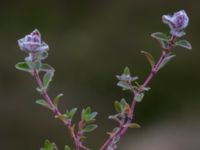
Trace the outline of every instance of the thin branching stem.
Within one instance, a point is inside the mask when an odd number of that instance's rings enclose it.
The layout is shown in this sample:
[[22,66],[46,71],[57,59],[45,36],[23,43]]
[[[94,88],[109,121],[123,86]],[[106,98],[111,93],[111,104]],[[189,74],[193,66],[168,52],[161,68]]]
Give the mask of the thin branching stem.
[[[43,83],[40,77],[39,72],[38,70],[34,69],[33,71],[33,75],[38,85],[41,90],[41,93],[43,97],[46,101],[49,104],[50,108],[55,116],[60,116],[62,114],[59,110],[53,103],[46,90],[43,85]],[[80,140],[79,134],[78,136],[74,131],[74,129],[71,123],[71,120],[62,120],[65,125],[68,129],[74,141],[76,148],[76,150],[80,150],[80,148],[84,150],[89,150],[89,148],[88,148],[84,145],[83,144]]]
[[[162,53],[159,59],[154,67],[144,82],[140,87],[138,91],[130,91],[134,94],[133,95],[134,98],[134,95],[139,94],[142,92],[143,92],[143,88],[147,86],[152,79],[157,73],[158,72],[160,67],[164,60],[168,55],[170,51],[170,50],[173,46],[173,44],[176,39],[173,35],[168,43],[168,47],[165,49],[163,49]],[[137,101],[133,98],[132,102],[131,105],[131,110],[127,120],[123,125],[120,125],[118,131],[116,132],[106,140],[106,142],[101,146],[100,150],[107,150],[109,145],[112,143],[113,139],[117,137],[120,138],[125,134],[128,129],[128,127],[127,125],[131,123],[133,119],[135,110],[136,108]]]

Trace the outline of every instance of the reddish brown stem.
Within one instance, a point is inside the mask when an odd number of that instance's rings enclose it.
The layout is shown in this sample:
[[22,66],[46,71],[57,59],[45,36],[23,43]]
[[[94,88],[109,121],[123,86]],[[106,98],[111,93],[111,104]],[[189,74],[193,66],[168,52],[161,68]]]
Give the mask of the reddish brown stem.
[[[173,46],[174,42],[176,39],[176,37],[172,36],[168,44],[168,47],[164,49],[158,61],[154,67],[151,72],[146,79],[137,92],[133,91],[131,91],[134,95],[139,94],[142,92],[143,92],[143,88],[147,86],[152,79],[157,73],[158,72],[160,67],[164,60],[168,55],[170,51],[170,50]],[[106,141],[101,147],[100,150],[107,150],[109,145],[112,143],[113,139],[117,137],[120,138],[125,134],[128,129],[128,127],[127,125],[132,122],[133,118],[133,115],[135,111],[136,107],[137,101],[133,98],[131,106],[131,112],[128,117],[127,121],[121,126],[120,126],[118,131],[113,134],[115,135],[110,136]]]
[[[41,93],[44,99],[45,99],[53,113],[54,113],[55,116],[60,116],[62,114],[59,110],[53,103],[51,99],[47,93],[46,89],[44,88],[43,83],[39,75],[39,74],[38,70],[34,69],[33,71],[33,75],[38,85],[41,90]],[[83,144],[80,140],[80,139],[79,135],[76,135],[72,126],[71,121],[72,120],[62,120],[65,125],[68,129],[73,139],[76,146],[76,150],[80,150],[80,148],[84,150],[88,150],[90,149],[85,146]]]

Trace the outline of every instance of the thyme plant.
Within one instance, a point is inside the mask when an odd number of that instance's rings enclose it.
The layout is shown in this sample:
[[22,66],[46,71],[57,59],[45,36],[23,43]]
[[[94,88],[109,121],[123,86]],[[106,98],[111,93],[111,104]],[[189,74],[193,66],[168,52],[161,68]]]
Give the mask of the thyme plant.
[[[149,52],[144,51],[140,52],[143,53],[147,59],[151,66],[151,72],[143,83],[138,83],[138,77],[131,75],[130,71],[128,67],[125,68],[122,74],[116,76],[118,80],[117,86],[121,87],[123,91],[124,90],[128,90],[133,96],[132,101],[130,104],[123,98],[119,101],[115,101],[114,103],[116,114],[108,116],[108,118],[117,122],[118,122],[118,126],[108,133],[108,139],[100,146],[99,150],[113,150],[117,148],[117,144],[121,138],[122,138],[129,128],[140,128],[140,125],[135,122],[134,118],[134,114],[136,107],[137,103],[139,103],[143,100],[145,93],[150,90],[149,84],[153,77],[175,56],[172,49],[177,46],[179,46],[190,50],[192,47],[190,43],[186,40],[180,39],[185,34],[184,30],[188,25],[189,19],[185,11],[182,10],[177,12],[172,15],[163,15],[162,19],[164,23],[168,25],[170,29],[170,35],[160,32],[153,33],[151,36],[158,41],[162,50],[160,57],[156,62],[154,58]],[[42,40],[40,32],[36,29],[33,32],[27,35],[23,38],[18,40],[18,44],[21,50],[28,54],[24,62],[16,63],[16,69],[27,72],[36,80],[37,86],[36,90],[42,97],[42,99],[36,100],[36,103],[48,109],[53,113],[54,117],[62,121],[63,123],[69,131],[74,142],[74,148],[70,148],[67,144],[65,147],[65,150],[69,150],[73,149],[78,150],[90,150],[90,148],[84,144],[86,134],[95,130],[98,126],[95,122],[97,112],[92,111],[91,107],[83,108],[81,114],[81,119],[76,123],[74,123],[73,118],[77,111],[77,108],[67,109],[64,113],[59,110],[59,102],[63,94],[58,94],[55,98],[51,98],[48,94],[48,89],[49,85],[53,78],[55,70],[53,67],[48,64],[43,62],[48,56],[49,46]],[[39,150],[58,150],[56,144],[46,140],[43,147]]]

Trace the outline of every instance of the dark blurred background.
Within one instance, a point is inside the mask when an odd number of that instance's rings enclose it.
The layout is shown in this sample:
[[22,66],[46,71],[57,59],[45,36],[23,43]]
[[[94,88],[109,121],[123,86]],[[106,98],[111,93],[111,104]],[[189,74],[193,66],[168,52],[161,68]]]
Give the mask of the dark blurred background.
[[[46,138],[57,143],[60,149],[64,149],[65,144],[73,145],[71,138],[62,123],[55,119],[49,111],[35,104],[35,100],[41,96],[35,91],[36,85],[33,79],[29,74],[19,71],[14,68],[15,63],[23,61],[25,54],[19,50],[17,43],[18,39],[23,37],[36,28],[42,33],[43,40],[47,42],[50,46],[49,58],[46,61],[56,68],[56,73],[48,93],[53,97],[61,92],[65,94],[60,107],[64,112],[66,108],[79,107],[79,114],[81,109],[89,105],[95,110],[99,112],[98,120],[99,128],[94,132],[88,135],[86,142],[91,148],[97,150],[107,137],[106,132],[111,130],[117,124],[107,119],[107,116],[114,113],[113,102],[124,97],[130,102],[131,98],[130,93],[121,91],[116,85],[115,74],[121,74],[124,67],[129,66],[133,74],[140,77],[140,83],[142,83],[150,71],[150,67],[144,57],[140,52],[143,50],[151,52],[157,59],[161,53],[158,43],[150,37],[151,33],[159,31],[164,32],[168,32],[168,27],[160,21],[163,14],[172,13],[181,9],[185,9],[190,18],[190,22],[189,26],[186,30],[187,34],[184,38],[188,39],[193,44],[193,50],[189,51],[181,48],[174,49],[174,53],[178,56],[154,78],[150,85],[152,89],[146,95],[144,101],[137,106],[135,120],[143,127],[140,129],[132,129],[119,143],[119,150],[200,150],[200,121],[199,117],[200,111],[200,91],[199,82],[200,72],[199,68],[200,62],[199,42],[200,24],[199,16],[200,12],[200,1],[194,0],[187,0],[183,1],[175,0],[171,1],[151,0],[73,0],[37,0],[33,1],[25,0],[17,1],[1,0],[0,5],[0,51],[1,49],[0,59],[0,150],[39,150]],[[81,115],[77,115],[77,120]]]

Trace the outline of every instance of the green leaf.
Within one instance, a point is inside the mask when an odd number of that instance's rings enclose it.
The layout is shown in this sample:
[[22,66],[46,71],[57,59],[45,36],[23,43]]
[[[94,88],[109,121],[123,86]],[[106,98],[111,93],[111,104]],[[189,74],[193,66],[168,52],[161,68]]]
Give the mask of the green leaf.
[[127,67],[125,67],[123,74],[126,75],[130,75],[130,69]]
[[163,61],[158,69],[159,70],[163,68],[170,60],[176,56],[177,55],[170,55],[166,57],[165,57]]
[[153,69],[155,65],[155,60],[153,56],[149,53],[145,51],[141,51],[141,53],[143,53],[147,59],[150,64],[152,68]]
[[54,104],[57,108],[58,106],[58,102],[59,104],[60,99],[64,94],[61,93],[55,97],[53,101]]
[[90,115],[90,120],[94,120],[98,113],[96,112],[92,112]]
[[125,81],[119,81],[117,84],[117,86],[121,87],[122,88],[124,89],[122,90],[129,90],[130,88],[129,84]]
[[84,133],[86,133],[94,131],[98,126],[99,125],[93,124],[89,125],[88,125],[81,131]]
[[50,81],[51,82],[54,75],[54,71],[51,70],[50,72],[50,70],[46,72],[43,78],[43,85],[45,89],[47,89],[49,85]]
[[125,109],[127,107],[129,107],[129,105],[123,97],[120,102],[122,108]]
[[38,87],[36,89],[37,92],[42,93],[42,89]]
[[135,123],[128,123],[130,124],[126,124],[125,127],[132,128],[141,128],[141,126],[139,124]]
[[65,150],[71,150],[71,149],[67,144],[65,147]]
[[15,66],[15,68],[19,70],[24,71],[31,73],[32,71],[32,69],[30,69],[28,64],[25,62],[19,62],[21,63],[17,63]]
[[107,119],[111,119],[119,123],[121,123],[121,121],[119,119],[116,115],[111,115],[107,117],[109,118]]
[[134,96],[134,100],[138,102],[141,102],[144,97],[144,93],[138,93]]
[[36,99],[36,103],[40,105],[49,109],[51,109],[49,105],[45,100],[41,99],[37,100]]
[[77,108],[72,108],[70,111],[70,116],[73,117],[77,111],[79,109]]
[[96,116],[97,116],[98,113],[96,112],[91,112],[91,108],[90,107],[86,107],[88,108],[82,110],[81,116],[82,120],[86,122],[93,121],[94,121]]
[[86,114],[90,114],[91,112],[91,107],[86,107],[85,112]]
[[44,144],[44,148],[39,149],[42,150],[58,150],[58,149],[55,143],[51,143],[49,140],[45,140]]
[[72,108],[69,112],[67,109],[66,114],[67,118],[72,119],[78,109],[76,108]]
[[115,101],[114,105],[115,107],[115,109],[118,113],[122,112],[122,108],[121,104],[117,101]]
[[156,39],[158,40],[169,41],[170,40],[170,36],[166,35],[165,33],[159,32],[154,32],[156,33],[152,33],[151,36]]
[[51,66],[48,64],[42,64],[42,67],[41,65],[40,70],[46,72],[51,70],[55,71],[55,69]]
[[66,121],[67,117],[68,118],[66,114],[62,114],[60,115],[56,115],[55,118],[57,118],[63,121],[63,122]]
[[165,34],[160,32],[155,32],[157,33],[152,33],[151,36],[157,40],[158,40],[158,41],[161,45],[162,48],[167,48],[168,47],[168,43],[170,39],[170,36],[169,36]]
[[44,147],[45,149],[50,150],[51,148],[51,144],[49,140],[45,140]]
[[82,120],[87,122],[88,120],[89,122],[90,118],[91,109],[92,108],[88,107],[87,108],[82,110]]
[[176,42],[175,45],[178,46],[191,50],[192,48],[192,46],[189,41],[185,40],[180,40]]

